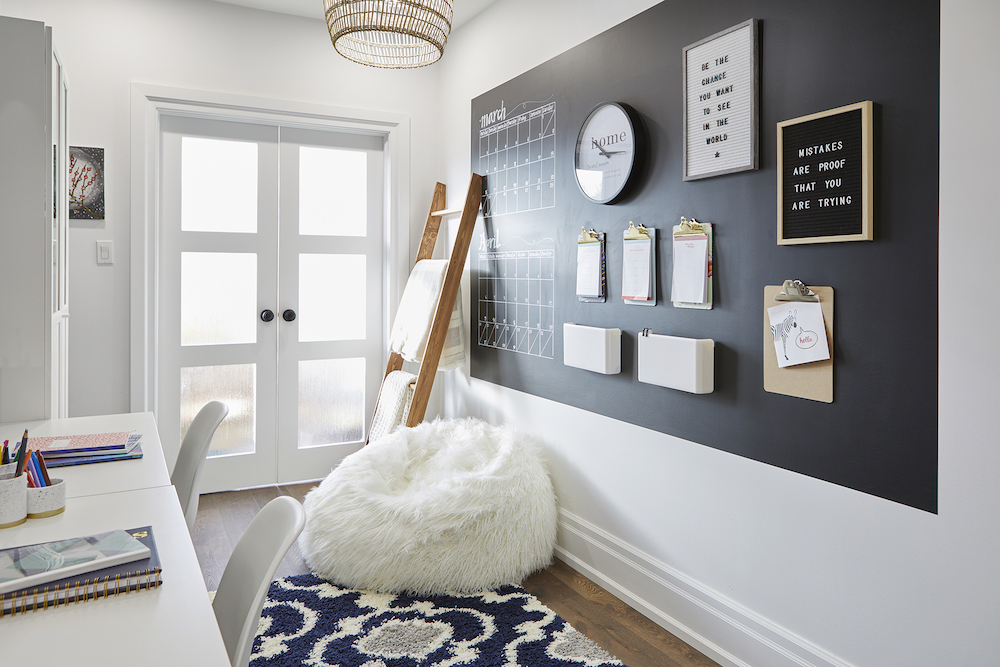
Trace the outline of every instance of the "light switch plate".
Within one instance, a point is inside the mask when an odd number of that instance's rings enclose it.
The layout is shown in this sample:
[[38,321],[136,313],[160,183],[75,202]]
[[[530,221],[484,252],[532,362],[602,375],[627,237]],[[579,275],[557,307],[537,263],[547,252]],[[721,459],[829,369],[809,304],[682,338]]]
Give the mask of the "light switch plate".
[[108,241],[96,241],[97,249],[97,265],[106,264],[108,265],[113,264],[113,246],[112,241],[108,240]]

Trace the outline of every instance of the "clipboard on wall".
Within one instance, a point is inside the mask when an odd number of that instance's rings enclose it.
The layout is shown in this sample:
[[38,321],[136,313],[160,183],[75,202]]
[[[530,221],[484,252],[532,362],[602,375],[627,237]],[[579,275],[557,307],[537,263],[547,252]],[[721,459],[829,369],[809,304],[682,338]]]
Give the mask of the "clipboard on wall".
[[606,237],[604,232],[597,232],[593,229],[582,228],[578,241],[576,294],[581,302],[600,303],[606,302],[607,296],[606,257]]
[[625,305],[656,306],[656,274],[655,265],[656,229],[634,224],[630,220],[629,227],[623,233],[622,296]]
[[[688,220],[683,216],[680,224],[672,228],[672,264],[671,299],[674,307],[709,310],[713,308],[713,225],[709,223],[701,223],[694,219]],[[691,295],[692,287],[696,290],[700,299],[689,301],[674,299],[674,295],[683,297]],[[691,285],[692,281],[704,279],[704,285]],[[694,270],[701,273],[696,276],[691,274]],[[683,281],[684,290],[678,289]],[[693,266],[696,261],[698,266]]]
[[833,372],[834,346],[833,341],[834,291],[832,287],[815,286],[803,287],[809,294],[804,294],[801,300],[816,301],[811,296],[817,297],[821,306],[830,355],[828,359],[779,369],[776,350],[767,309],[780,302],[774,298],[780,295],[782,300],[793,300],[800,298],[793,294],[791,299],[785,298],[786,286],[770,285],[764,287],[763,322],[763,381],[764,391],[828,403],[833,403]]

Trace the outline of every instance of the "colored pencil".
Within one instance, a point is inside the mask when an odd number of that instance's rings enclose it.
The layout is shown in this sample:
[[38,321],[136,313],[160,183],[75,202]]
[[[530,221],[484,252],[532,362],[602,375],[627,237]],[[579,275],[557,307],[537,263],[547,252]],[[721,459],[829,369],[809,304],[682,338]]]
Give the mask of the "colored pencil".
[[17,465],[15,473],[15,477],[19,477],[24,471],[25,462],[26,456],[26,449],[23,444],[19,452],[18,456]]
[[40,452],[36,452],[36,460],[39,468],[43,477],[46,486],[51,486],[51,479],[47,470],[47,466],[45,464],[44,457]]

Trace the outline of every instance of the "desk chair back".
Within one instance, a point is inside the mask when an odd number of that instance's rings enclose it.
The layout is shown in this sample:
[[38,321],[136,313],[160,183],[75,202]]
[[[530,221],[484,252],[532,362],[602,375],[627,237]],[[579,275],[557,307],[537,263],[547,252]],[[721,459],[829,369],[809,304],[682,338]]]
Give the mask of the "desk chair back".
[[233,667],[246,667],[249,663],[253,642],[266,596],[276,570],[288,549],[302,531],[305,521],[305,513],[300,503],[291,497],[281,496],[268,503],[254,518],[238,542],[226,566],[213,603],[213,608]]
[[228,413],[229,407],[221,401],[210,401],[198,413],[185,434],[171,478],[171,482],[175,488],[190,532],[193,527],[198,507],[200,479],[206,455],[216,430]]

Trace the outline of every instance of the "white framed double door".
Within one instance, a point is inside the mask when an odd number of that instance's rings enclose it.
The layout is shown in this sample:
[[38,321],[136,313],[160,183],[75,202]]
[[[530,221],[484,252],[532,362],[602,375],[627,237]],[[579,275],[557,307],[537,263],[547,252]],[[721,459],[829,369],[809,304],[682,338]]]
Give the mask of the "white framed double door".
[[327,130],[185,116],[165,116],[161,122],[159,202],[157,420],[162,438],[181,438],[199,409],[210,400],[224,400],[231,410],[213,439],[202,479],[203,492],[322,478],[345,456],[362,446],[379,387],[383,360],[383,137]]

